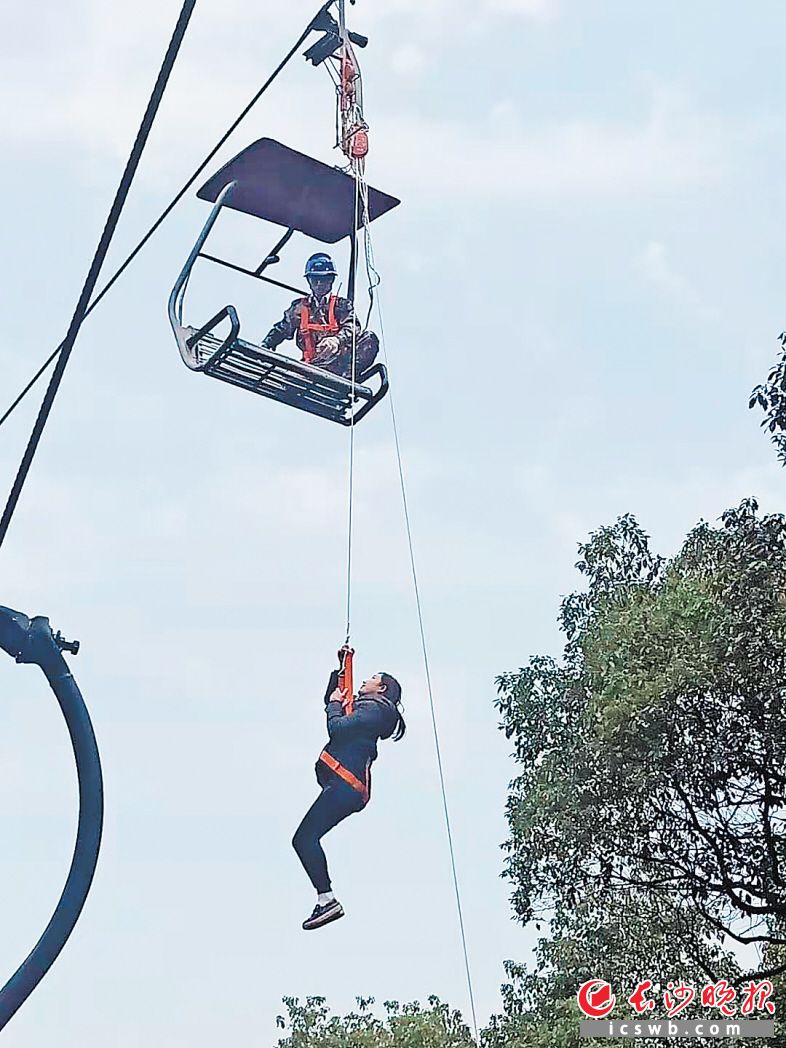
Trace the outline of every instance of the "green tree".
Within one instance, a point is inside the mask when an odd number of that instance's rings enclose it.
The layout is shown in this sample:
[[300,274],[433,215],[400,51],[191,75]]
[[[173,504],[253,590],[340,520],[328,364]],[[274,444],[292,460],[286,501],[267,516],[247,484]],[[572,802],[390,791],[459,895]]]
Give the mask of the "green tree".
[[308,997],[303,1004],[296,998],[284,998],[288,1014],[278,1018],[278,1026],[287,1033],[278,1043],[278,1048],[472,1048],[474,1042],[459,1012],[453,1011],[436,997],[429,997],[429,1007],[425,1008],[416,1002],[404,1005],[389,1001],[384,1004],[385,1019],[377,1018],[370,1009],[374,998],[357,998],[358,1010],[343,1017],[331,1015],[323,997]]
[[778,360],[769,373],[766,382],[755,387],[751,393],[749,400],[749,408],[760,407],[765,413],[765,417],[761,424],[769,433],[782,465],[786,465],[786,331],[780,335],[781,352]]
[[[668,562],[650,552],[648,538],[630,515],[590,536],[577,566],[589,585],[563,602],[560,618],[566,640],[563,662],[535,656],[524,669],[499,677],[499,708],[520,769],[509,794],[506,875],[512,882],[514,911],[521,922],[548,918],[548,934],[540,941],[534,971],[510,965],[504,1012],[486,1033],[488,1047],[578,1044],[576,989],[587,978],[604,978],[630,993],[640,979],[681,978],[695,985],[724,978],[736,983],[786,972],[786,799],[786,686],[786,522],[781,515],[760,517],[752,500],[724,514],[722,526],[697,525],[676,557]],[[728,948],[735,941],[760,946],[760,962],[744,972]]]

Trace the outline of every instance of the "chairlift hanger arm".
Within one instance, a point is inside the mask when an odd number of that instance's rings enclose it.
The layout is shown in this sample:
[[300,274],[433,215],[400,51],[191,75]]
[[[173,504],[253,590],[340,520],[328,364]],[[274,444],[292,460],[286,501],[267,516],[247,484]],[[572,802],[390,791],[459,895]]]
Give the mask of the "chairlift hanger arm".
[[170,322],[174,328],[178,325],[182,325],[182,319],[183,301],[192,269],[219,215],[222,208],[235,187],[236,182],[229,182],[222,189],[218,195],[207,219],[185,263],[170,294],[168,305],[168,311]]

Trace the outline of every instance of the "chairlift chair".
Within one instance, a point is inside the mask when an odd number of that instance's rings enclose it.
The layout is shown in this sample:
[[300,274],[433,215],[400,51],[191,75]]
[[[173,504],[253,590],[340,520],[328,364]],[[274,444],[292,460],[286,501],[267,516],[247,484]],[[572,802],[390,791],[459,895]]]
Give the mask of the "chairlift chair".
[[[351,255],[348,298],[353,299],[357,233],[363,219],[356,202],[356,184],[351,175],[291,149],[272,139],[264,138],[247,147],[206,182],[196,195],[214,205],[169,297],[169,318],[183,362],[193,370],[346,426],[359,422],[389,391],[386,367],[378,362],[357,378],[356,382],[240,339],[240,320],[234,306],[227,305],[198,328],[183,322],[184,299],[191,272],[198,258],[204,259],[305,297],[309,293],[265,276],[264,271],[279,260],[279,255],[296,230],[328,245],[351,237]],[[205,243],[224,206],[284,227],[286,231],[255,271],[203,252]],[[396,198],[368,187],[368,221],[372,221],[401,203]]]

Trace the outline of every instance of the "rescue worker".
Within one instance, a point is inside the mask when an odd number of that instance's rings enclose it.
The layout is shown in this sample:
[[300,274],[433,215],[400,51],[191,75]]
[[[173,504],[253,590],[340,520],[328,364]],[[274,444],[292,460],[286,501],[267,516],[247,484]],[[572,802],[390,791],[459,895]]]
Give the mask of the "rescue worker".
[[379,343],[376,335],[371,331],[362,332],[355,316],[353,304],[347,299],[331,294],[337,272],[331,257],[322,251],[311,256],[306,263],[305,275],[312,293],[308,296],[296,299],[286,311],[281,321],[273,326],[261,344],[264,349],[275,350],[281,342],[294,338],[305,363],[310,364],[346,378],[351,379],[354,338],[355,372],[357,381],[361,381],[364,374],[372,365],[379,351]]
[[[302,821],[293,838],[293,846],[317,893],[317,903],[311,915],[302,925],[304,930],[313,930],[344,916],[343,907],[333,894],[325,854],[320,843],[323,836],[348,816],[362,810],[369,801],[371,787],[370,768],[377,755],[377,740],[391,738],[397,741],[404,737],[406,726],[400,711],[401,688],[397,680],[387,673],[378,673],[362,684],[356,697],[343,694],[338,685],[340,672],[336,669],[331,675],[325,696],[329,740],[316,764],[316,778],[322,790]],[[347,649],[339,651],[340,664]]]

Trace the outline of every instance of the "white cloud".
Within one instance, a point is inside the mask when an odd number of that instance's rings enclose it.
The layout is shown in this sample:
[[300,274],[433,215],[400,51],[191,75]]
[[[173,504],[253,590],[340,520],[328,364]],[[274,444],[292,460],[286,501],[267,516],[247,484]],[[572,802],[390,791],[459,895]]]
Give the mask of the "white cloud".
[[483,194],[519,198],[524,194],[552,197],[650,193],[712,182],[722,177],[728,167],[729,130],[707,115],[696,112],[684,98],[656,90],[651,100],[649,111],[635,124],[593,119],[574,119],[558,124],[517,129],[517,115],[511,103],[498,103],[484,123],[436,122],[415,114],[397,117],[386,122],[375,140],[379,166],[394,173],[398,186],[417,186],[419,193],[433,192],[433,196]]
[[490,128],[493,134],[506,135],[514,134],[518,136],[521,132],[521,117],[518,108],[511,99],[503,99],[493,105],[489,114]]
[[[695,110],[687,98],[655,87],[648,111],[627,122],[582,117],[551,124],[525,123],[512,98],[499,99],[484,118],[437,120],[425,116],[418,100],[401,99],[394,90],[378,99],[370,116],[374,131],[371,175],[404,191],[416,186],[419,196],[439,198],[484,194],[505,198],[531,194],[548,196],[646,193],[705,183],[724,174],[734,130]],[[102,5],[90,0],[84,13],[85,31],[74,54],[43,50],[40,61],[49,75],[31,77],[29,63],[12,62],[0,90],[1,138],[13,145],[71,146],[88,180],[104,182],[103,163],[123,161],[136,129],[159,58],[150,37],[164,45],[177,5],[145,2],[121,22]],[[253,93],[263,70],[288,46],[291,28],[300,24],[295,11],[283,30],[280,21],[262,49],[248,47],[235,26],[247,17],[252,25],[261,18],[257,9],[245,0],[237,0],[229,24],[218,9],[209,6],[195,16],[158,119],[139,178],[170,184],[197,162]],[[245,123],[237,145],[261,132],[279,137],[295,146],[328,156],[333,104],[332,87],[320,73],[297,65]],[[362,13],[374,30],[374,20],[406,15],[407,19],[434,20],[448,36],[461,32],[463,7],[441,0],[393,0],[383,15],[372,8]],[[391,53],[390,67],[402,78],[416,78],[434,57],[408,31],[408,39]],[[485,0],[482,17],[488,20],[501,11],[542,18],[553,11],[551,0]]]
[[[4,75],[0,90],[0,140],[15,146],[38,145],[60,156],[77,157],[87,179],[96,164],[125,158],[137,128],[180,6],[179,2],[142,0],[132,10],[85,0],[80,13],[69,17],[79,21],[80,32],[68,49],[61,47],[55,33],[37,43],[37,72],[33,76],[28,58],[4,54]],[[245,0],[235,0],[229,13],[226,4],[196,7],[153,129],[140,177],[165,174],[205,153],[254,93],[313,12],[313,5],[297,0],[289,17],[261,38],[254,31],[257,22],[265,22],[270,30],[270,16]],[[321,71],[313,73],[324,92],[311,92],[310,103],[297,79],[286,87],[283,77],[246,123],[246,138],[263,111],[267,122],[276,128],[292,124],[311,126],[320,115],[331,119],[334,92]]]
[[542,18],[553,13],[556,6],[555,0],[482,0],[480,5],[474,0],[386,0],[386,4],[373,8],[369,7],[356,17],[359,22],[364,22],[387,19],[405,14],[411,19],[422,22],[439,20],[445,32],[454,31],[471,18],[476,20],[479,13],[491,16],[501,13],[533,18]]
[[425,51],[415,45],[408,43],[396,49],[391,55],[390,64],[393,71],[403,78],[416,78],[426,69],[427,59]]
[[[90,0],[83,0],[67,20],[56,13],[48,17],[48,32],[35,39],[38,72],[33,77],[25,54],[26,34],[32,39],[36,27],[30,20],[20,27],[17,51],[3,55],[5,76],[0,87],[0,138],[13,144],[72,145],[89,157],[124,156],[137,126],[164,47],[173,28],[180,3],[142,0],[130,10]],[[230,0],[195,10],[161,110],[151,152],[160,133],[167,135],[169,151],[176,154],[197,135],[202,142],[214,125],[219,132],[253,93],[267,67],[276,63],[313,12],[313,2],[294,0],[288,6],[287,17],[271,19],[269,12],[248,0]],[[405,17],[407,30],[389,56],[390,67],[401,77],[417,77],[435,57],[417,40],[419,29],[425,32],[430,48],[444,49],[465,33],[470,20],[482,26],[502,11],[541,16],[551,5],[551,0],[485,0],[480,10],[468,0],[389,0],[382,9],[371,6],[350,15],[361,31],[382,32]],[[266,118],[279,115],[282,127],[313,123],[304,114],[323,105],[314,95],[314,76],[324,85],[328,112],[332,105],[332,90],[322,72],[309,70],[308,97],[304,85],[289,75],[286,90],[275,88],[275,112],[266,107]],[[61,46],[62,36],[69,35],[69,47]],[[436,44],[429,27],[438,32]],[[70,40],[74,24],[80,27]],[[255,29],[265,27],[261,38]]]
[[535,18],[544,18],[553,16],[555,12],[555,6],[552,0],[486,0],[484,7],[489,11]]
[[698,290],[673,262],[668,247],[660,241],[654,240],[649,242],[634,260],[634,268],[663,296],[684,307],[688,307],[706,320],[713,320],[719,315],[713,304],[705,302]]
[[656,241],[651,241],[636,259],[636,267],[655,285],[662,290],[679,299],[694,298],[694,294],[688,282],[684,276],[675,270],[669,258],[668,250],[662,242]]

